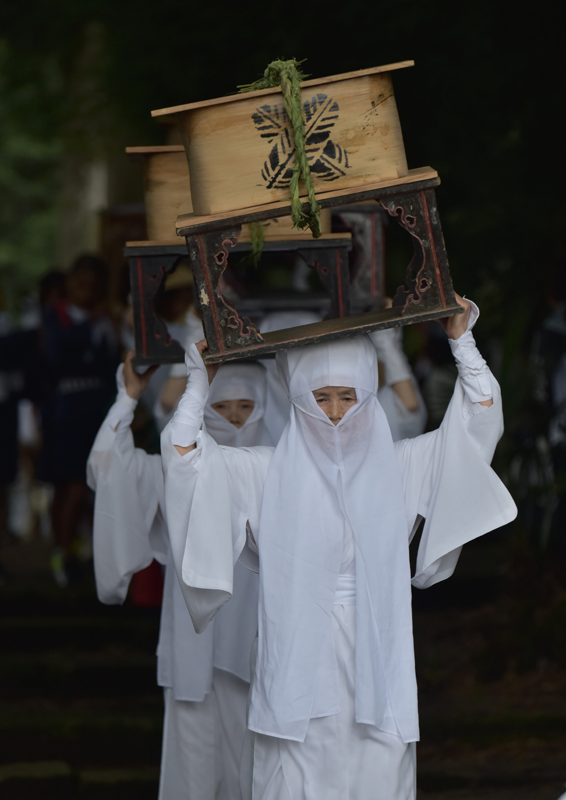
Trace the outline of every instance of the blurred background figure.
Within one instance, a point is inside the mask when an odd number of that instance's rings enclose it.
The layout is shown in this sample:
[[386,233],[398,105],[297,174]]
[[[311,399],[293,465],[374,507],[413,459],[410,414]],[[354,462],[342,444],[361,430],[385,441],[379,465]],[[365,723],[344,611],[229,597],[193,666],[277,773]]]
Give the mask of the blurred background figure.
[[25,398],[35,398],[37,391],[38,343],[37,330],[22,330],[15,327],[4,313],[1,306],[3,301],[0,292],[0,494],[0,539],[2,543],[10,542],[16,533],[22,533],[13,524],[13,503],[14,485],[18,475],[20,458],[21,406]]
[[395,328],[373,332],[370,337],[378,355],[379,383],[378,398],[387,418],[391,430],[393,441],[416,437],[424,432],[427,422],[427,410],[417,382],[403,348],[403,328]]
[[52,553],[51,564],[56,582],[63,587],[79,578],[80,569],[76,549],[77,532],[87,497],[86,462],[98,429],[115,395],[114,375],[119,361],[119,348],[115,327],[106,312],[108,273],[106,264],[97,256],[83,255],[75,261],[66,279],[64,298],[60,280],[51,278],[43,293],[43,322],[41,336],[41,349],[43,372],[41,415],[43,442],[38,464],[38,476],[55,487],[51,509],[52,534],[55,546]]
[[155,307],[158,314],[166,323],[171,336],[182,343],[188,334],[191,324],[200,325],[200,319],[193,303],[193,275],[189,262],[183,261],[167,276],[163,289],[158,295],[155,302]]
[[428,413],[428,430],[434,430],[440,425],[452,396],[457,373],[446,335],[438,324],[428,322],[418,326],[421,340],[419,352],[415,364],[415,374],[419,382]]
[[9,488],[16,478],[18,461],[17,423],[18,417],[18,397],[21,390],[21,377],[19,373],[10,369],[7,354],[12,337],[4,334],[0,339],[0,451],[1,455],[0,464],[0,538],[2,543],[6,543],[10,537],[9,524]]
[[540,493],[543,507],[542,544],[544,550],[549,549],[552,554],[561,558],[566,557],[566,352],[566,260],[560,258],[549,267],[545,280],[545,297],[547,314],[533,336],[531,358],[531,367],[534,399],[538,406],[538,424],[536,428],[535,449],[538,455],[539,468],[537,472],[541,474],[543,487],[549,489]]
[[66,291],[67,277],[64,272],[54,269],[45,274],[39,281],[39,303],[42,310],[55,308],[64,300]]

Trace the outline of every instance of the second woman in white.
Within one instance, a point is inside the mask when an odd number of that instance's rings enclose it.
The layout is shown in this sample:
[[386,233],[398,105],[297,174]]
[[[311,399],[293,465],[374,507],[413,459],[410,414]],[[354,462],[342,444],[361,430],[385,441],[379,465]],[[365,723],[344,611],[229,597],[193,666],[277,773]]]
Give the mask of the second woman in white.
[[[235,567],[233,599],[223,607],[205,633],[196,635],[173,564],[173,558],[166,527],[161,459],[134,447],[130,426],[137,402],[151,375],[138,376],[133,369],[130,354],[117,374],[118,396],[98,434],[88,462],[88,483],[95,492],[94,557],[97,591],[102,603],[123,603],[132,575],[150,564],[154,558],[166,568],[157,659],[158,684],[164,688],[165,711],[159,800],[240,800],[239,769],[245,730],[250,674],[250,650],[257,633],[258,576],[240,564]],[[264,425],[266,388],[265,371],[259,364],[237,364],[220,368],[205,413],[209,432],[219,444],[234,446],[272,443]]]

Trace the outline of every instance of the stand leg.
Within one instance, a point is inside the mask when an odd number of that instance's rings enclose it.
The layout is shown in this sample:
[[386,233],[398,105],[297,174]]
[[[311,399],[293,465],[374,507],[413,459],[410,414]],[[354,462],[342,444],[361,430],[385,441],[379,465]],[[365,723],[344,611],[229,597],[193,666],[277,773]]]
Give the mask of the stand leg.
[[178,255],[148,256],[137,255],[129,257],[132,299],[134,309],[136,352],[135,365],[147,365],[163,363],[178,363],[184,360],[184,347],[171,337],[163,320],[158,317],[154,308],[155,297],[166,276],[176,265],[182,257]]
[[350,264],[353,270],[351,285],[353,294],[358,305],[367,305],[372,308],[380,308],[383,304],[385,293],[385,275],[384,262],[385,240],[384,228],[385,224],[385,215],[382,209],[375,207],[371,210],[349,211],[337,211],[337,217],[344,226],[352,233],[353,241],[353,248],[350,260]]
[[298,253],[309,266],[316,271],[323,285],[330,295],[331,301],[330,310],[324,319],[330,319],[348,316],[351,312],[349,263],[347,249],[337,247],[330,247],[315,252],[306,250],[298,250]]
[[408,266],[404,285],[399,287],[393,299],[393,308],[398,309],[403,313],[411,306],[418,305],[422,310],[453,307],[456,302],[448,265],[448,261],[433,188],[400,194],[382,199],[376,198],[378,202],[413,238],[414,255]]
[[235,245],[241,230],[241,225],[237,225],[222,230],[188,236],[186,240],[196,286],[196,295],[201,309],[204,329],[208,344],[208,354],[213,355],[223,355],[231,349],[244,347],[263,342],[263,338],[256,327],[247,317],[240,318],[237,311],[231,302],[223,296],[219,288],[219,281],[228,261],[229,249]]

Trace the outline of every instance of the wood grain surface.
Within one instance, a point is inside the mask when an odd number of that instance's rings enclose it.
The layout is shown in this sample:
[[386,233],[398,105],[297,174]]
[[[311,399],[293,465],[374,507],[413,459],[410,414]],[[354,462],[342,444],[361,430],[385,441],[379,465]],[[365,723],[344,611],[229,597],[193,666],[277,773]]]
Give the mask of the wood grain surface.
[[[277,88],[249,93],[215,102],[179,106],[173,115],[179,127],[189,164],[193,207],[196,215],[207,215],[245,208],[290,198],[290,182],[295,159],[293,133],[286,112],[281,91]],[[306,149],[313,184],[317,193],[335,189],[342,191],[386,180],[397,181],[407,175],[408,170],[401,128],[394,94],[391,69],[375,69],[307,82],[301,89]]]

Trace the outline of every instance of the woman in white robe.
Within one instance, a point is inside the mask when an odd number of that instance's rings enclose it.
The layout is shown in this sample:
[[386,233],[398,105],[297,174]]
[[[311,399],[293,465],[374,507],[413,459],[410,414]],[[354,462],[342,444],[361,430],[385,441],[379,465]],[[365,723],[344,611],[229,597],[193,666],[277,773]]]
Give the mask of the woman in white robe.
[[[103,603],[123,603],[132,575],[150,564],[154,558],[166,568],[157,658],[158,684],[164,688],[165,712],[159,798],[163,800],[214,800],[239,800],[239,765],[246,724],[246,707],[250,679],[249,652],[257,631],[258,576],[238,563],[234,573],[233,601],[225,605],[202,636],[196,635],[173,566],[164,513],[163,475],[160,456],[151,456],[134,446],[130,425],[138,399],[151,374],[138,377],[131,366],[131,355],[118,372],[118,396],[96,438],[88,464],[89,485],[96,492],[94,523],[94,559],[98,596]],[[258,364],[227,365],[219,371],[204,414],[210,434],[220,443],[235,446],[272,443],[263,421],[266,390],[265,370]]]
[[503,428],[499,387],[477,349],[470,330],[478,314],[474,306],[467,329],[468,312],[446,323],[460,376],[449,408],[440,430],[395,444],[377,398],[377,358],[367,336],[287,351],[277,357],[292,405],[290,421],[276,448],[219,448],[200,427],[208,390],[207,372],[195,345],[187,356],[189,376],[186,392],[170,425],[162,435],[167,517],[175,565],[196,630],[202,632],[233,590],[232,564],[249,550],[259,551],[260,587],[258,653],[247,726],[255,733],[253,783],[254,800],[412,800],[415,795],[415,746],[419,733],[412,633],[408,543],[423,517],[425,522],[412,584],[422,589],[452,575],[463,544],[514,519],[516,509],[510,496],[489,465]]

